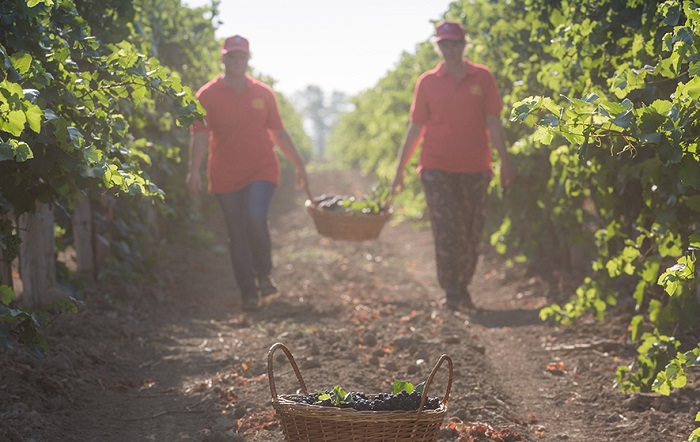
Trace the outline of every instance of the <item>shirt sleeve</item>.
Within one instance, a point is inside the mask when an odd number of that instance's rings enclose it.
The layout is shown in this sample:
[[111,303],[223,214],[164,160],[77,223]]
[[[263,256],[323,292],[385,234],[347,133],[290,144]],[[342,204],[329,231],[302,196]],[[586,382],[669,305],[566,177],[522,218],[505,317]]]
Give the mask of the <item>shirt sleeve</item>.
[[414,92],[414,97],[410,112],[410,121],[417,124],[425,124],[429,118],[428,103],[426,96],[424,83],[422,75],[418,80]]
[[[192,134],[205,132],[209,132],[209,127],[206,125],[207,117],[205,114],[204,118],[205,122],[197,120],[190,126],[190,133]],[[206,111],[206,106],[201,96],[203,92],[200,90],[195,94],[195,98],[199,101],[202,106]]]
[[503,103],[499,93],[495,77],[491,71],[487,71],[487,75],[485,83],[485,111],[487,115],[494,116],[499,116],[503,107]]
[[275,95],[272,90],[268,90],[267,98],[268,104],[267,108],[268,112],[266,123],[267,129],[271,130],[276,131],[284,127]]

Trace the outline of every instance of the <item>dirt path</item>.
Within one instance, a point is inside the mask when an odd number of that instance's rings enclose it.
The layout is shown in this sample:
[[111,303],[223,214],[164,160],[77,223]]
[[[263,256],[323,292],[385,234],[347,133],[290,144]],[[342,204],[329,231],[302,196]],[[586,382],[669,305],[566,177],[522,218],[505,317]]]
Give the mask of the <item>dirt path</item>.
[[[389,391],[393,379],[423,382],[442,352],[451,356],[455,366],[447,420],[439,441],[459,441],[682,441],[692,431],[700,400],[692,389],[665,399],[642,395],[627,398],[612,387],[615,367],[633,360],[634,349],[625,345],[624,321],[608,320],[603,325],[586,320],[574,328],[563,329],[539,322],[537,315],[551,290],[542,281],[506,267],[499,258],[486,253],[472,287],[476,303],[485,310],[471,317],[440,309],[430,233],[405,224],[386,226],[378,241],[359,243],[339,242],[319,237],[302,205],[303,195],[279,189],[271,222],[274,246],[275,276],[283,292],[262,311],[241,314],[215,206],[211,212],[214,237],[211,246],[164,245],[153,251],[158,258],[151,280],[105,283],[86,291],[87,308],[76,316],[60,318],[48,332],[53,355],[42,362],[18,352],[0,355],[0,441],[283,441],[282,433],[273,415],[267,372],[267,351],[274,342],[283,342],[290,348],[310,390],[331,388],[335,385],[371,393]],[[370,181],[349,172],[313,172],[312,181],[316,193],[360,193],[369,189]],[[296,380],[285,357],[274,358],[275,381],[279,395],[296,391]],[[430,395],[444,392],[448,375],[438,375]]]

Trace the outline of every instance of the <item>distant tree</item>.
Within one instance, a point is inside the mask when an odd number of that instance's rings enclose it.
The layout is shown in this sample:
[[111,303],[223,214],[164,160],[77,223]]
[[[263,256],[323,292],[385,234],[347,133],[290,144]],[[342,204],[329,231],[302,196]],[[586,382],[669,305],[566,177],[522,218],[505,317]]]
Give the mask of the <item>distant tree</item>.
[[333,91],[328,104],[326,119],[327,129],[325,140],[327,140],[330,133],[342,116],[344,114],[351,111],[354,106],[350,103],[348,95],[340,91]]
[[330,100],[327,100],[323,90],[318,85],[308,85],[305,90],[297,94],[295,98],[295,104],[309,126],[312,132],[312,136],[318,157],[323,158],[325,154],[327,139],[332,129],[338,121],[342,113],[348,110],[348,96],[342,92],[334,91],[331,95]]

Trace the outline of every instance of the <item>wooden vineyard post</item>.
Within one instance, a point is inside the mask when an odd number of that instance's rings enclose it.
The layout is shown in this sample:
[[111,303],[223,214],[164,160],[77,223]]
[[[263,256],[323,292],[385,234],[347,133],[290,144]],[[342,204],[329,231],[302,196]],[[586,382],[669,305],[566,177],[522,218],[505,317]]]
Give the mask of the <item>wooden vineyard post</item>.
[[21,240],[20,251],[20,275],[22,282],[22,304],[32,307],[38,307],[51,301],[50,294],[56,285],[56,251],[54,239],[54,216],[51,207],[44,203],[37,203],[35,212],[21,215],[18,221],[18,229]]
[[85,281],[93,282],[96,277],[95,237],[92,216],[92,210],[90,200],[86,195],[77,202],[71,219],[74,237],[74,245],[76,256],[77,273],[80,278]]
[[[4,285],[9,287],[14,290],[14,286],[12,272],[12,264],[14,259],[7,255],[0,246],[0,285]],[[0,222],[4,223],[9,221],[9,225],[14,225],[13,217],[12,213],[8,214],[0,215]]]

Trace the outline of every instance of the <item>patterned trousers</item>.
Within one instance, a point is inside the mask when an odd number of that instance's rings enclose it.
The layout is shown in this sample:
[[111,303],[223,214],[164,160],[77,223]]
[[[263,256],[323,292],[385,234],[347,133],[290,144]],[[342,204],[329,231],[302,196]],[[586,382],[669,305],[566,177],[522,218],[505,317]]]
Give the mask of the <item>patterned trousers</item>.
[[488,186],[492,176],[491,172],[477,173],[455,173],[436,170],[423,170],[420,175],[425,196],[434,239],[438,282],[443,289],[466,289],[470,282],[476,269],[486,214]]

